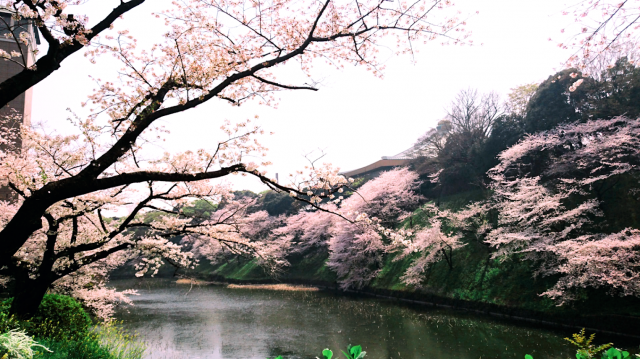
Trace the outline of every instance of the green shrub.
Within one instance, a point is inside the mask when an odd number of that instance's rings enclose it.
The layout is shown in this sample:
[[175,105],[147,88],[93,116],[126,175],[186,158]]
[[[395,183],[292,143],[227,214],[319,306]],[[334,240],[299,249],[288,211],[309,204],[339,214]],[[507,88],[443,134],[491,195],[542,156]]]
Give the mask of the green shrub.
[[48,347],[51,352],[43,352],[38,354],[37,359],[114,359],[109,350],[101,345],[97,336],[92,333],[88,333],[86,336],[56,340],[48,338],[40,340],[40,343]]
[[145,346],[143,342],[138,341],[136,336],[128,334],[114,323],[104,324],[91,329],[81,336],[66,338],[55,340],[51,338],[40,340],[41,343],[49,348],[52,352],[41,352],[37,358],[38,359],[141,359],[145,350]]
[[18,326],[27,331],[30,335],[41,338],[49,338],[58,339],[68,337],[74,337],[84,335],[88,330],[92,323],[89,315],[85,312],[80,303],[73,298],[68,296],[55,294],[46,294],[43,299],[37,312],[31,319],[19,322],[8,316],[8,311],[13,300],[12,298],[7,299],[0,303],[0,331],[4,332]]
[[21,328],[20,327],[20,322],[14,317],[9,315],[7,311],[1,311],[2,309],[0,308],[0,333],[6,333],[12,330]]
[[[13,299],[0,301],[0,334],[11,332],[29,333],[39,344],[32,343],[36,350],[33,357],[39,359],[141,359],[145,349],[144,344],[138,341],[136,337],[125,333],[113,323],[92,327],[92,321],[79,302],[68,296],[52,294],[46,294],[36,314],[29,320],[19,320],[8,314]],[[13,359],[13,356],[3,357],[4,353],[0,347],[0,359]],[[49,348],[49,352],[42,347]]]

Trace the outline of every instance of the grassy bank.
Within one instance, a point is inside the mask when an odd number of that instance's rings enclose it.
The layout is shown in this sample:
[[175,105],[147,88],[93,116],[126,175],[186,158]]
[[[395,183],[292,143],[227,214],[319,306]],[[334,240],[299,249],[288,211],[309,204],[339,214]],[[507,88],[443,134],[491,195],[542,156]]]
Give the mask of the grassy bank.
[[[75,299],[64,295],[46,294],[37,313],[30,320],[20,320],[8,314],[12,299],[0,300],[0,336],[12,332],[24,333],[33,339],[35,344],[33,358],[42,359],[141,359],[145,348],[143,344],[134,336],[124,333],[115,323],[105,324],[95,323]],[[29,355],[23,356],[7,351],[11,345],[0,345],[0,359],[6,353],[8,358],[20,357],[29,358]]]

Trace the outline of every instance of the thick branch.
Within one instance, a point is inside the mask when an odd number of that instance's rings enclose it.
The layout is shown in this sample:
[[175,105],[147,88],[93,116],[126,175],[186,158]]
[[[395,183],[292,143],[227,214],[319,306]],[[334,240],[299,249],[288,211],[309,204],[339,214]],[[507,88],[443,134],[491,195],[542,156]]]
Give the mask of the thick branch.
[[79,262],[75,262],[64,270],[56,273],[54,277],[55,280],[59,279],[76,271],[82,267],[89,264],[94,263],[98,261],[106,258],[110,255],[117,252],[128,248],[133,245],[129,243],[124,243],[107,250],[102,251],[86,257],[79,259]]
[[[60,64],[68,57],[75,53],[84,47],[80,42],[74,40],[71,44],[61,43],[46,34],[50,34],[47,28],[43,25],[39,29],[49,44],[49,49],[46,55],[39,59],[35,64],[33,68],[26,68],[17,74],[0,83],[0,108],[4,107],[11,101],[47,77],[56,70],[60,68]],[[132,0],[128,2],[122,2],[108,15],[99,23],[92,28],[90,34],[86,37],[89,41],[102,32],[110,27],[113,22],[120,16],[136,7],[146,0]]]

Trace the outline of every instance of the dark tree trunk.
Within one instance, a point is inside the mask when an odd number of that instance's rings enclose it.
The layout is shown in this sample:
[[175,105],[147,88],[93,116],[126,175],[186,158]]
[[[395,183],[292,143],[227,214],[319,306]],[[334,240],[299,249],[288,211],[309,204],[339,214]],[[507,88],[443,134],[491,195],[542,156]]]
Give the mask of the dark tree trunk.
[[447,262],[449,269],[449,271],[452,271],[453,269],[452,256],[452,250],[450,246],[449,249],[449,254],[447,254],[447,251],[443,248],[441,249],[441,253],[442,252],[446,262]]
[[483,270],[481,274],[481,277],[478,284],[478,290],[482,290],[483,282],[488,268],[490,264],[491,256],[492,255],[488,255],[485,261],[485,264]]
[[0,245],[4,248],[0,252],[0,267],[9,264],[11,258],[28,239],[33,233],[42,227],[42,216],[51,203],[31,198],[27,198],[23,203],[18,211],[14,216],[0,232]]
[[10,313],[21,319],[29,319],[37,312],[40,304],[50,285],[49,281],[39,278],[34,280],[28,278],[28,275],[22,274],[16,277],[16,281],[14,289],[12,305],[11,304]]

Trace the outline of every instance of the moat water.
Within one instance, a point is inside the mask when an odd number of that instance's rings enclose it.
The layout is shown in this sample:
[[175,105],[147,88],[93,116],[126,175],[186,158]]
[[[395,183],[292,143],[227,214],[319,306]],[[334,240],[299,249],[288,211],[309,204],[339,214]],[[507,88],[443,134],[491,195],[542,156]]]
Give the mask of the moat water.
[[282,355],[284,359],[322,357],[321,353],[326,347],[334,351],[334,359],[344,357],[340,350],[346,350],[347,345],[362,345],[369,359],[386,359],[421,358],[436,359],[523,358],[526,353],[537,359],[574,357],[575,352],[563,339],[570,332],[556,332],[515,325],[453,310],[432,309],[428,307],[400,305],[396,301],[347,296],[321,291],[278,291],[272,290],[180,285],[165,280],[134,282],[116,282],[117,287],[136,287],[140,294],[132,297],[134,306],[120,308],[117,317],[127,329],[138,333],[148,346],[146,358],[153,359],[175,358],[258,359],[273,358]]

